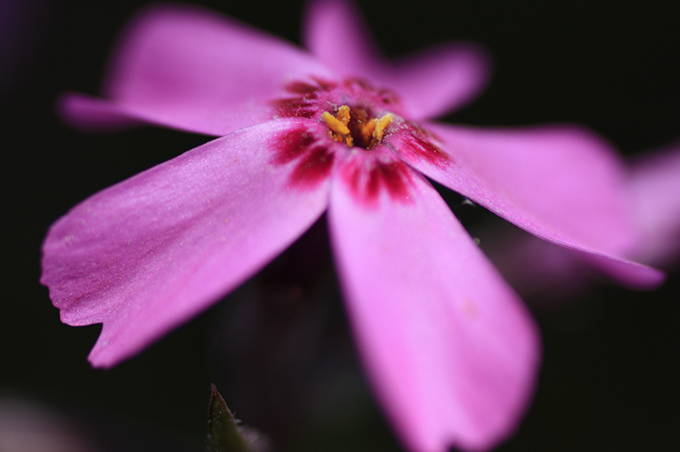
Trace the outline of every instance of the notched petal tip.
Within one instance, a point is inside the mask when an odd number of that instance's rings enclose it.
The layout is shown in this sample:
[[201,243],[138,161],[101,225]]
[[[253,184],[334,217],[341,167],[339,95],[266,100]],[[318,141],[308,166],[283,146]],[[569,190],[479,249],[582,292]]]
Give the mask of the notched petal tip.
[[410,191],[412,203],[396,203],[387,197],[381,197],[375,209],[365,209],[358,205],[350,187],[345,184],[333,184],[329,212],[331,238],[351,322],[356,334],[360,351],[374,389],[397,433],[408,450],[428,452],[445,450],[453,444],[463,450],[488,450],[513,433],[531,399],[541,355],[539,331],[525,307],[489,263],[433,188],[422,178],[413,176]]
[[53,225],[43,247],[43,283],[49,287],[51,297],[66,323],[73,325],[104,323],[102,332],[88,360],[96,367],[110,367],[135,354],[171,330],[213,304],[252,275],[295,240],[323,213],[327,204],[328,184],[320,183],[304,191],[287,189],[293,167],[271,165],[272,152],[266,152],[271,137],[294,126],[296,120],[276,120],[236,132],[207,143],[109,188],[83,201]]

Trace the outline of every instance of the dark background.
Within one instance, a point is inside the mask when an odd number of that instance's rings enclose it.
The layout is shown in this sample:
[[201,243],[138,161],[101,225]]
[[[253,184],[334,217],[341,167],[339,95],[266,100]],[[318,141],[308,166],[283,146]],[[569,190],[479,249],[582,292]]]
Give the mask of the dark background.
[[[327,368],[348,377],[334,385],[354,403],[341,413],[311,415],[300,389],[313,373],[314,354],[305,362],[285,361],[292,369],[272,370],[230,349],[224,338],[238,336],[238,328],[231,328],[227,337],[220,329],[236,316],[251,292],[272,279],[281,277],[277,262],[262,276],[224,302],[161,340],[147,351],[109,371],[92,370],[85,359],[98,334],[99,326],[74,328],[63,325],[39,281],[40,244],[49,225],[79,201],[101,189],[206,141],[204,137],[150,127],[107,135],[79,133],[61,124],[54,111],[54,102],[59,93],[69,89],[97,95],[109,49],[120,27],[146,1],[19,1],[23,7],[10,13],[4,5],[0,17],[0,140],[2,152],[2,294],[0,298],[0,401],[7,396],[37,401],[83,428],[101,450],[170,450],[165,440],[184,450],[202,450],[210,381],[217,383],[239,418],[281,439],[287,450],[398,450],[361,383],[337,295],[333,295],[332,269],[321,273],[323,321],[314,307],[280,311],[301,313],[296,319],[263,319],[265,326],[280,320],[281,335],[307,321],[324,326],[322,343],[331,345],[322,355]],[[462,39],[479,41],[489,49],[495,61],[494,80],[478,100],[446,120],[479,125],[520,125],[550,122],[575,122],[587,125],[610,139],[627,157],[677,140],[680,135],[680,40],[678,7],[669,1],[574,0],[569,2],[528,1],[421,1],[405,3],[372,0],[359,3],[385,53],[394,56],[414,51],[435,41]],[[545,358],[537,396],[518,433],[498,450],[602,451],[673,450],[680,444],[680,390],[678,317],[679,280],[676,270],[661,290],[642,294],[604,285],[568,304],[534,310],[544,335]],[[302,1],[237,1],[196,2],[298,43]],[[252,378],[246,386],[249,365],[282,378]],[[320,392],[316,405],[339,407],[327,390]],[[264,394],[269,402],[247,406],[250,394]],[[254,354],[266,360],[276,346]]]

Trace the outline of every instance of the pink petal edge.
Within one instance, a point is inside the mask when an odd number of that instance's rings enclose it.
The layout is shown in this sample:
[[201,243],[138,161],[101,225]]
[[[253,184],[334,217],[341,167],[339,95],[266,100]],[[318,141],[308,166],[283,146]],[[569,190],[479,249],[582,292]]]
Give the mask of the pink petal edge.
[[395,142],[395,146],[405,160],[428,176],[476,202],[525,230],[545,240],[586,253],[586,257],[600,269],[621,282],[637,288],[655,287],[664,280],[663,272],[627,260],[640,239],[627,210],[625,195],[625,169],[622,162],[605,142],[588,131],[571,126],[546,126],[527,129],[484,129],[428,123],[427,128],[440,141],[442,149],[452,158],[448,166],[438,165],[421,158],[403,143]]
[[464,43],[452,43],[436,46],[417,54],[390,63],[382,57],[356,6],[348,0],[318,0],[310,2],[303,26],[303,41],[308,49],[324,63],[342,77],[357,77],[366,79],[377,87],[390,89],[398,94],[410,115],[411,120],[436,117],[461,107],[475,98],[487,84],[491,73],[490,59],[484,49],[477,45]]
[[487,450],[510,435],[516,427],[531,398],[540,360],[540,340],[537,328],[522,302],[499,276],[433,188],[418,175],[413,173],[409,202],[398,202],[383,193],[376,208],[368,208],[356,202],[349,182],[340,177],[333,180],[329,212],[331,238],[350,318],[364,363],[373,387],[398,435],[409,449],[416,452],[443,452],[453,443],[466,450]]
[[236,132],[205,144],[94,195],[74,208],[51,227],[43,246],[43,274],[40,282],[49,287],[54,305],[60,309],[63,322],[75,326],[103,323],[103,330],[88,359],[96,367],[110,367],[136,353],[176,326],[205,309],[253,274],[300,236],[325,210],[328,198],[328,180],[305,190],[289,189],[289,178],[294,169],[292,165],[272,165],[271,139],[278,133],[300,124],[301,120],[276,120]]

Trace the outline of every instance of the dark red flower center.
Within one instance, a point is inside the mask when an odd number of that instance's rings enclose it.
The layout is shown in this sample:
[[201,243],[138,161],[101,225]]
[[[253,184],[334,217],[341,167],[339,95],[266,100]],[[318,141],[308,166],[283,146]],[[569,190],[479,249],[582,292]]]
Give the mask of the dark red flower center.
[[276,165],[293,165],[290,180],[291,188],[312,188],[328,178],[339,159],[344,160],[338,176],[344,179],[357,201],[367,206],[374,206],[382,192],[399,202],[409,202],[409,191],[413,181],[413,172],[401,158],[406,157],[414,161],[423,159],[439,167],[451,165],[452,159],[435,144],[436,137],[408,119],[398,97],[389,90],[375,88],[366,82],[356,79],[347,79],[339,82],[310,77],[309,80],[289,82],[284,88],[290,97],[274,99],[271,104],[274,117],[299,118],[295,125],[273,137],[271,148],[274,152],[272,163]]

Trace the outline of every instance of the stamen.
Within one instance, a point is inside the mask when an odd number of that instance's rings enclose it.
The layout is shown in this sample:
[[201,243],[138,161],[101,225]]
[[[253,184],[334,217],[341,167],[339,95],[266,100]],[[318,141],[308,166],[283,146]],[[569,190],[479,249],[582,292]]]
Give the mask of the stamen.
[[354,143],[350,130],[348,126],[350,119],[350,108],[343,104],[338,110],[337,116],[334,116],[327,112],[322,113],[322,118],[329,128],[334,140],[340,142],[340,141],[344,142],[347,146],[352,147]]
[[378,119],[376,118],[372,118],[362,129],[362,133],[365,135],[366,139],[373,136],[376,126],[378,123]]
[[352,112],[348,105],[343,105],[338,108],[337,114],[334,116],[328,112],[323,112],[321,117],[329,129],[329,134],[335,141],[344,143],[351,148],[356,142],[357,146],[367,149],[371,149],[381,142],[384,136],[385,130],[391,123],[394,117],[391,113],[387,113],[380,118],[373,118],[369,119],[367,112],[361,108],[357,108]]
[[350,110],[349,106],[345,105],[344,105],[340,107],[339,106],[337,117],[337,119],[341,122],[346,126],[347,126],[350,120]]
[[368,120],[368,118],[358,113],[357,114],[357,124],[355,129],[353,129],[354,135],[361,146],[366,148],[371,149],[375,144],[372,139],[372,134],[378,121],[375,118]]
[[391,123],[393,119],[393,115],[391,113],[387,113],[380,118],[375,126],[375,128],[372,133],[372,137],[376,142],[380,142],[382,140],[386,127]]
[[349,135],[350,131],[346,124],[337,118],[333,116],[327,112],[322,113],[322,119],[326,122],[327,126],[333,131],[341,135]]

